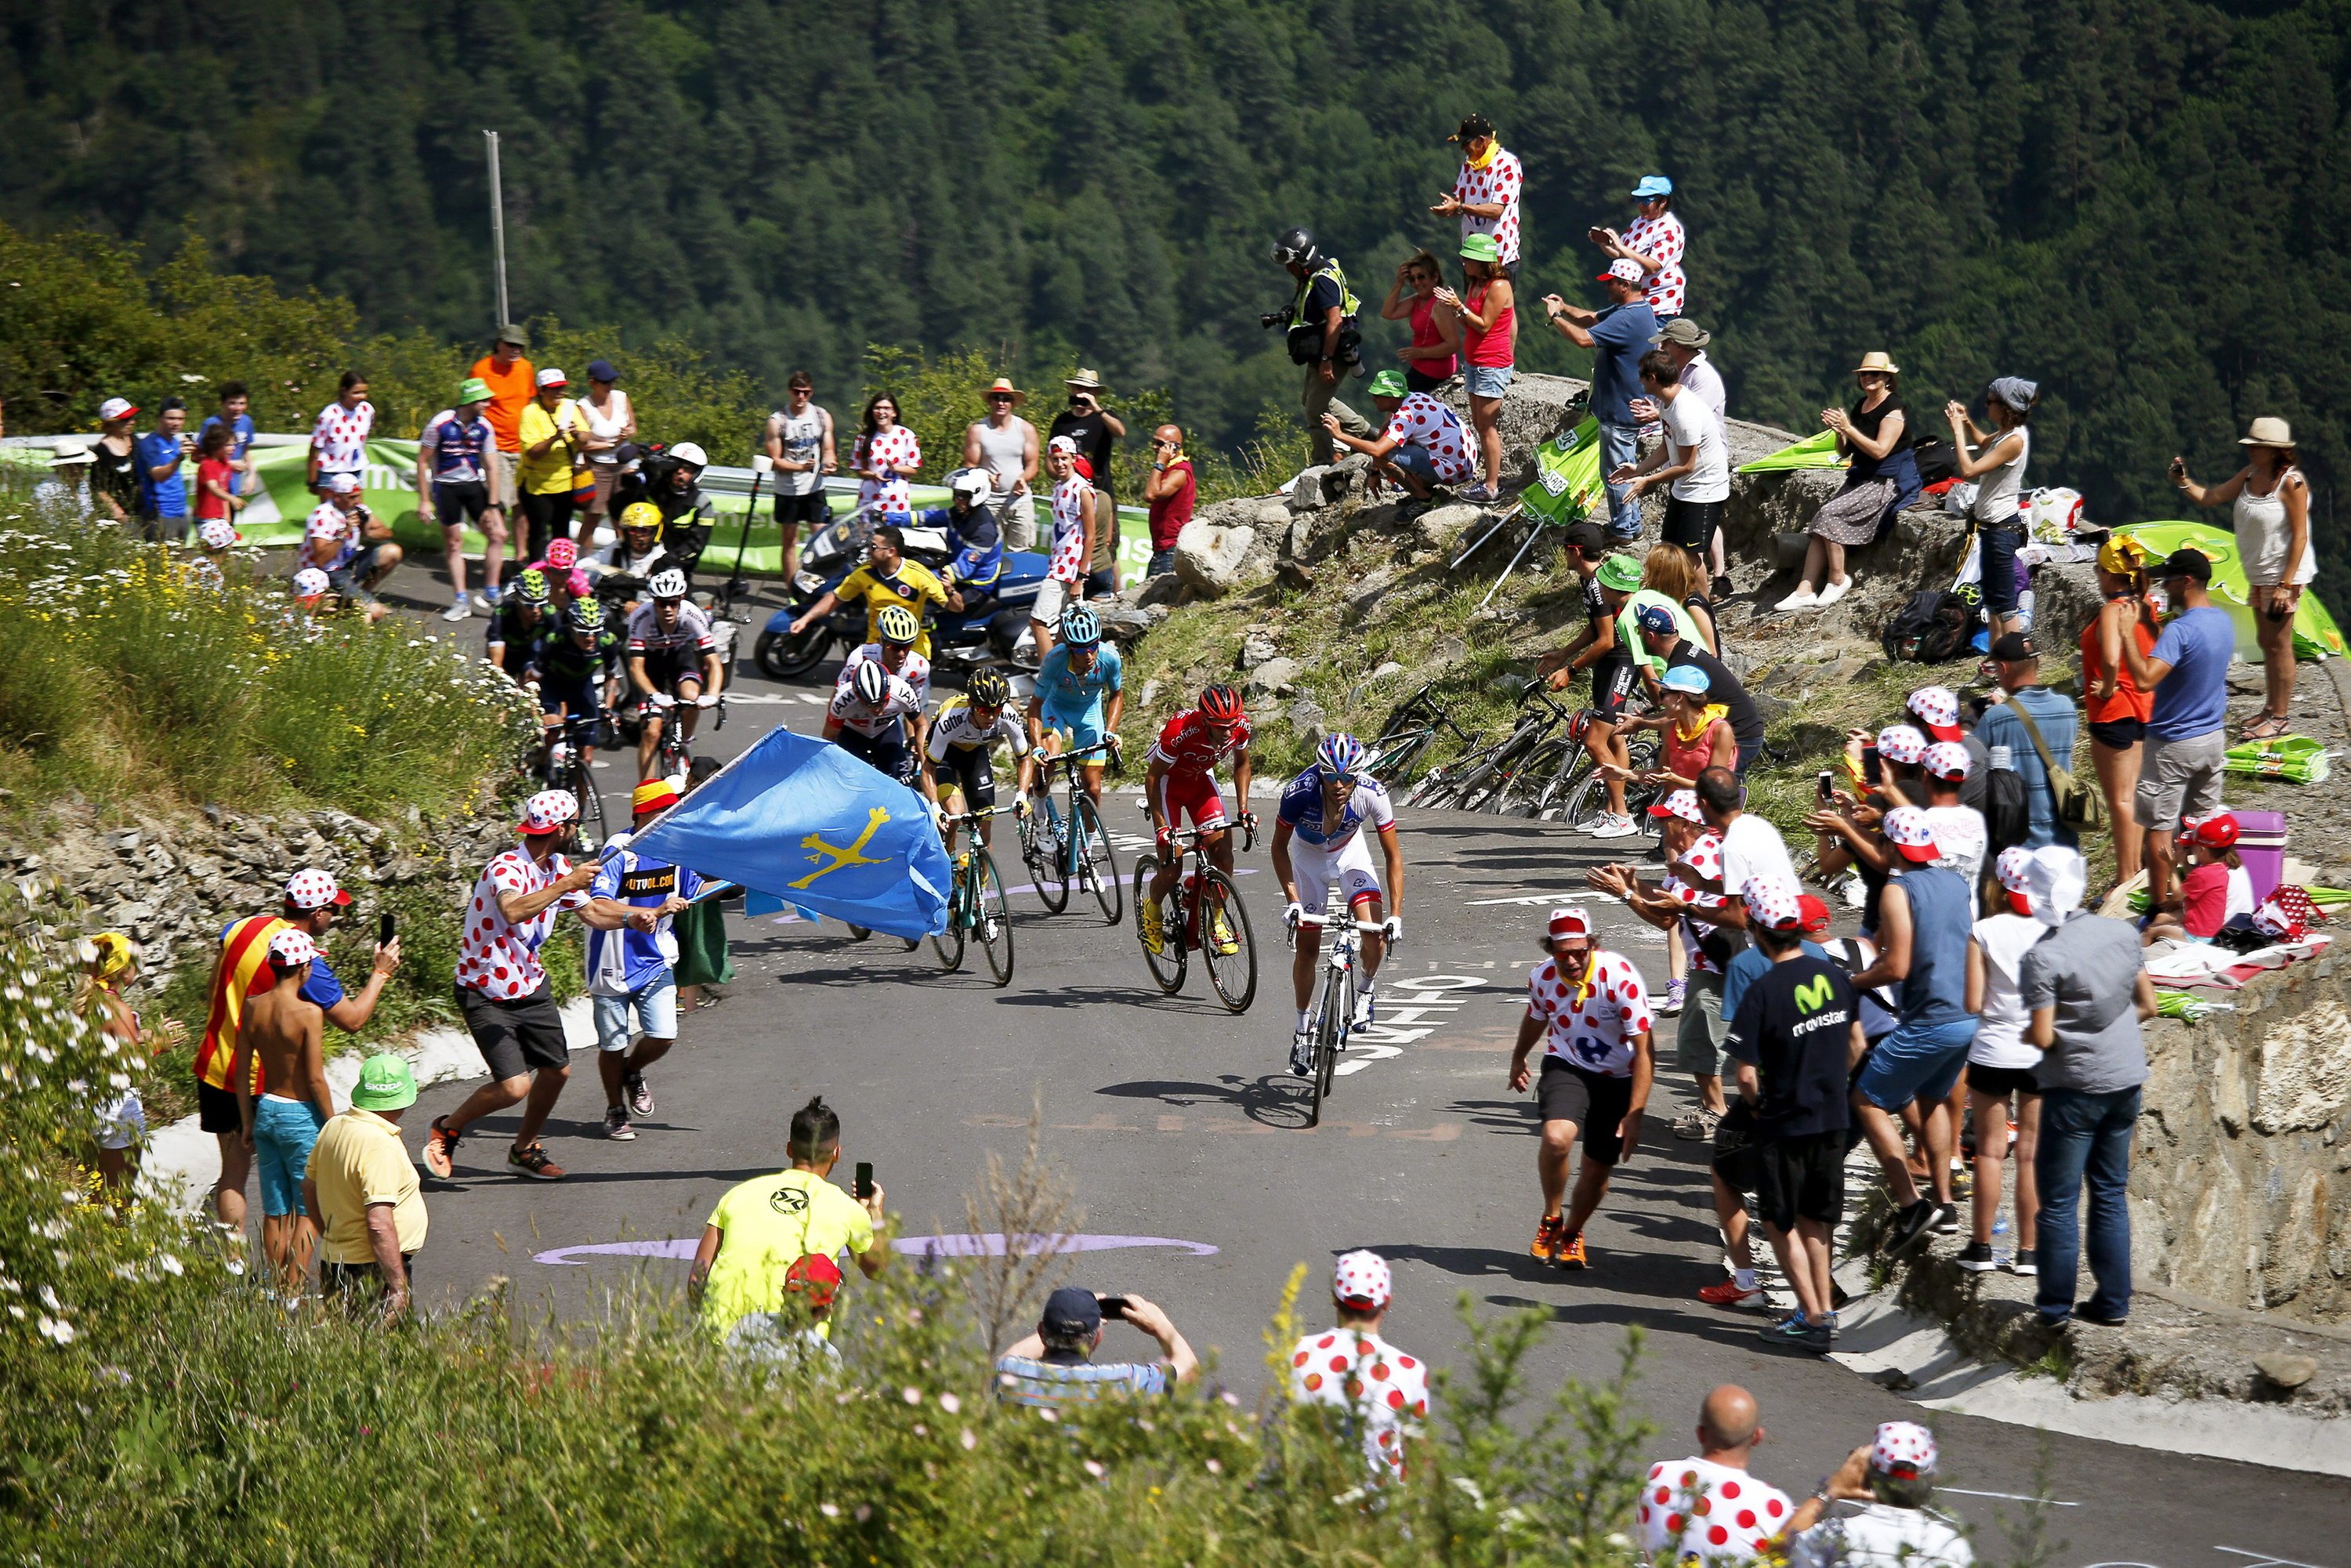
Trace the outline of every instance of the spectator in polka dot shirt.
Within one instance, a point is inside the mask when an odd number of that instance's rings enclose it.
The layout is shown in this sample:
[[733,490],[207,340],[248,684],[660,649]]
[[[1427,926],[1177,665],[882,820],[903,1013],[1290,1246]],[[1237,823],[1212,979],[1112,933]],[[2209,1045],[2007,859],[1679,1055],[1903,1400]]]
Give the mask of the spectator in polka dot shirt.
[[1374,406],[1385,416],[1385,426],[1376,440],[1365,440],[1347,434],[1335,415],[1325,413],[1322,423],[1335,443],[1371,456],[1376,475],[1401,486],[1416,498],[1427,498],[1437,485],[1458,486],[1474,476],[1465,429],[1452,409],[1427,393],[1409,391],[1403,373],[1388,369],[1373,377],[1369,388]]
[[371,434],[376,412],[368,399],[369,383],[360,372],[347,370],[340,379],[338,399],[322,409],[314,424],[306,480],[312,490],[325,495],[329,475],[347,474],[362,482],[367,461],[366,444]]
[[1751,1451],[1767,1438],[1754,1396],[1741,1386],[1727,1384],[1715,1387],[1702,1402],[1696,1431],[1699,1453],[1683,1460],[1659,1462],[1649,1469],[1637,1511],[1643,1558],[1652,1561],[1667,1556],[1677,1563],[1719,1564],[1751,1561],[1788,1527],[1794,1511],[1787,1495],[1748,1473]]
[[1378,1333],[1393,1298],[1393,1276],[1387,1261],[1368,1249],[1346,1252],[1337,1260],[1332,1290],[1337,1326],[1328,1332],[1304,1336],[1293,1347],[1289,1387],[1293,1402],[1332,1406],[1347,1412],[1346,1420],[1357,1429],[1374,1475],[1384,1479],[1405,1474],[1406,1442],[1418,1437],[1428,1410],[1426,1364],[1385,1341]]
[[1499,145],[1492,121],[1481,112],[1465,117],[1452,141],[1461,144],[1464,161],[1453,190],[1430,209],[1436,214],[1459,216],[1461,235],[1465,240],[1474,234],[1492,235],[1499,253],[1499,271],[1515,282],[1520,256],[1520,200],[1524,183],[1521,161]]
[[1631,260],[1646,274],[1646,300],[1660,326],[1687,309],[1687,281],[1683,265],[1687,235],[1680,218],[1672,213],[1673,182],[1665,175],[1647,175],[1641,180],[1631,193],[1639,215],[1620,235],[1614,229],[1594,226],[1588,235],[1610,257]]
[[[1969,1542],[1950,1522],[1928,1509],[1936,1483],[1938,1448],[1931,1432],[1915,1422],[1896,1421],[1880,1424],[1871,1443],[1856,1448],[1814,1494],[1797,1506],[1773,1547],[1794,1568],[1970,1568],[1974,1560]],[[1832,1501],[1848,1504],[1851,1511],[1834,1517],[1825,1517]]]

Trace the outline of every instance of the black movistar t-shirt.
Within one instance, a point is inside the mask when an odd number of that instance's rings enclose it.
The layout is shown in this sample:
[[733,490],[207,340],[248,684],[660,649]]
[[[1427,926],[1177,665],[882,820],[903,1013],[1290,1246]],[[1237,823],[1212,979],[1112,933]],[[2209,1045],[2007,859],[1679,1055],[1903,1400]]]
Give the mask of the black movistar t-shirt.
[[1679,641],[1667,660],[1668,668],[1687,664],[1698,668],[1708,676],[1709,684],[1706,703],[1724,705],[1738,745],[1743,751],[1761,745],[1766,728],[1755,702],[1725,664],[1701,645],[1686,637]]
[[1846,973],[1834,963],[1803,956],[1776,963],[1748,987],[1724,1044],[1727,1055],[1758,1068],[1759,1093],[1754,1124],[1759,1138],[1776,1139],[1845,1130],[1849,1123],[1847,1062],[1851,1026],[1856,1015],[1856,999]]

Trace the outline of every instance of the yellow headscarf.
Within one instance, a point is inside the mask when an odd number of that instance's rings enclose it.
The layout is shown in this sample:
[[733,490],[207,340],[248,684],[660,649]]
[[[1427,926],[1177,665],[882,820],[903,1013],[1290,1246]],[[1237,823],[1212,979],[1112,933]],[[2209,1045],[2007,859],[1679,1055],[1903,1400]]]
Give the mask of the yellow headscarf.
[[1694,741],[1706,732],[1715,722],[1727,716],[1728,705],[1717,704],[1705,706],[1694,728],[1684,731],[1677,723],[1675,728],[1676,738],[1685,744]]
[[2145,569],[2151,557],[2147,548],[2135,538],[2116,534],[2109,536],[2098,549],[2096,562],[2097,568],[2117,576],[2130,577]]
[[89,965],[90,973],[100,981],[110,980],[128,970],[136,956],[136,945],[128,934],[117,930],[96,934],[89,939],[95,951]]

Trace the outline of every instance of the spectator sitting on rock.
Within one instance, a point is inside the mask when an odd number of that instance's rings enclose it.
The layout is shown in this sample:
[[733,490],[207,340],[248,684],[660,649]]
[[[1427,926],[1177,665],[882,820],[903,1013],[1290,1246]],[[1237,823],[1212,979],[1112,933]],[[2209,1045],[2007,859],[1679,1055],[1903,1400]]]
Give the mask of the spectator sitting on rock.
[[1913,436],[1905,405],[1896,393],[1898,368],[1884,351],[1870,351],[1853,372],[1862,394],[1853,408],[1823,410],[1820,423],[1835,434],[1837,451],[1850,460],[1842,489],[1817,510],[1809,528],[1805,565],[1797,588],[1773,607],[1781,611],[1828,607],[1852,587],[1845,567],[1845,549],[1874,542],[1880,524],[1907,486],[1915,492],[1917,477],[1915,459],[1909,455]]
[[1348,434],[1336,415],[1326,412],[1322,421],[1333,442],[1372,457],[1375,477],[1392,480],[1418,500],[1428,498],[1437,485],[1459,486],[1472,476],[1464,428],[1452,410],[1428,392],[1409,391],[1403,374],[1391,369],[1373,376],[1369,390],[1374,405],[1387,421],[1377,440],[1365,440]]
[[[1198,1375],[1198,1359],[1161,1308],[1135,1294],[1103,1298],[1081,1288],[1064,1286],[1053,1291],[1046,1302],[1037,1330],[1011,1346],[996,1363],[999,1399],[1005,1404],[1057,1410],[1067,1406],[1093,1404],[1113,1394],[1164,1394]],[[1164,1355],[1154,1362],[1094,1362],[1092,1355],[1101,1343],[1106,1302],[1113,1305],[1118,1317],[1157,1340]]]

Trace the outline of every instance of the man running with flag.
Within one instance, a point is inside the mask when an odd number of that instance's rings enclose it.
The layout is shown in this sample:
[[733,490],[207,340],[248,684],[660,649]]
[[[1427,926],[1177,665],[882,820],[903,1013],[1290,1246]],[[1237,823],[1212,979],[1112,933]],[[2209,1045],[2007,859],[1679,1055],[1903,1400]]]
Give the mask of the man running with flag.
[[[637,1136],[630,1118],[651,1115],[656,1107],[643,1071],[667,1053],[676,1040],[677,1002],[674,972],[679,948],[671,923],[702,892],[703,880],[692,870],[645,858],[624,846],[608,852],[592,884],[587,967],[599,1046],[599,1068],[607,1103],[603,1126],[608,1138],[625,1142]],[[639,784],[632,792],[632,835],[649,829],[681,798],[670,779],[657,779]],[[640,1037],[630,1042],[632,1015]]]

